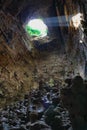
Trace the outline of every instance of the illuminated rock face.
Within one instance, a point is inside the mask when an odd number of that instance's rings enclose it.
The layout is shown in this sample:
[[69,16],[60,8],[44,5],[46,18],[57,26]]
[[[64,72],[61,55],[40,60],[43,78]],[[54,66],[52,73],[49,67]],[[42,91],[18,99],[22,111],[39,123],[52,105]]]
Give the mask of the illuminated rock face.
[[83,19],[82,20],[83,14],[79,13],[78,14],[72,17],[71,20],[73,25],[71,26],[74,26],[76,30],[80,27],[81,23],[81,19],[82,21]]

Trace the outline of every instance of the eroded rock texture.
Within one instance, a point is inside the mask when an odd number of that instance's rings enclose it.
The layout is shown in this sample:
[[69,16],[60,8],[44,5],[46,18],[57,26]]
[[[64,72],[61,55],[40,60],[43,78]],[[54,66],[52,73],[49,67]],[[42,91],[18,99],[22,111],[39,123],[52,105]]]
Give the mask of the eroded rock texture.
[[[5,1],[2,0],[0,4],[1,8],[0,13],[0,84],[1,82],[0,92],[1,98],[7,102],[9,97],[18,97],[18,95],[22,94],[22,92],[26,91],[33,86],[36,87],[38,86],[38,82],[39,78],[42,78],[48,82],[49,82],[50,78],[57,80],[60,80],[60,82],[68,75],[72,77],[74,75],[77,73],[81,73],[81,76],[85,77],[85,62],[87,58],[86,45],[86,36],[83,37],[83,33],[79,27],[76,31],[72,25],[71,27],[68,17],[73,15],[73,16],[81,12],[85,14],[83,8],[84,7],[85,7],[84,3],[81,1],[68,0],[64,0],[60,1],[60,0],[51,1],[47,0],[46,2],[40,0],[38,1],[29,1],[31,0],[25,1],[26,0],[17,1],[9,0],[9,3],[7,0]],[[41,44],[44,42],[38,40],[31,42],[31,38],[27,35],[23,27],[28,17],[29,18],[33,18],[43,17],[44,21],[47,22],[45,18],[52,18],[56,17],[57,21],[58,20],[58,24],[54,27],[51,22],[51,26],[47,23],[48,26],[50,31],[49,32],[49,39],[45,40],[44,44]],[[63,26],[59,23],[62,19],[61,15],[62,16],[64,17],[64,22],[68,23],[68,25],[67,26]],[[83,38],[84,42],[82,43],[78,42],[82,39],[79,38]],[[35,45],[36,49],[34,47]]]
[[20,25],[20,23],[14,19],[12,15],[8,14],[5,13],[1,11],[0,14],[0,23],[1,21],[0,28],[1,30],[0,35],[0,96],[1,104],[5,104],[8,102],[10,102],[9,99],[12,100],[16,100],[16,97],[18,100],[18,97],[22,96],[22,95],[25,91],[29,90],[32,85],[33,81],[33,71],[32,73],[35,63],[34,59],[33,61],[34,53],[29,52],[30,47],[27,48],[27,45],[28,43],[31,44],[24,31],[23,30],[22,25]]

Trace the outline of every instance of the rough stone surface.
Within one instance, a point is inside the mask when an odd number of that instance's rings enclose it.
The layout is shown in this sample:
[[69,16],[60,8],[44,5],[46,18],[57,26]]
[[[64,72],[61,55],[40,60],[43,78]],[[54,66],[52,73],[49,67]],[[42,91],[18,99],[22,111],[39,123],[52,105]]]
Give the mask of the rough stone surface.
[[[70,27],[55,27],[55,30],[52,26],[50,29],[52,34],[49,36],[53,38],[55,37],[55,40],[48,42],[41,46],[40,50],[37,50],[34,48],[29,36],[25,33],[24,29],[20,20],[20,13],[22,16],[22,11],[26,10],[27,6],[26,5],[27,1],[18,1],[18,5],[17,1],[9,0],[9,2],[6,0],[7,1],[2,1],[0,4],[2,7],[0,11],[0,87],[0,92],[1,98],[4,98],[4,103],[0,104],[5,104],[8,100],[8,98],[16,99],[13,97],[19,98],[20,94],[22,95],[22,92],[24,92],[32,88],[33,87],[38,87],[38,81],[42,78],[49,84],[50,79],[57,80],[63,84],[64,83],[63,79],[68,75],[72,77],[73,77],[74,74],[79,73],[84,77],[84,71],[85,61],[87,57],[86,53],[86,46],[85,44],[81,44],[79,43],[79,39],[82,35],[79,29],[75,30],[74,27],[68,26]],[[36,6],[37,2],[36,0],[34,4],[31,0],[28,6],[33,9],[30,13],[29,17],[34,16],[40,16],[40,12],[43,17],[48,17],[62,16],[62,14],[67,22],[67,17],[68,15],[77,14],[79,10],[79,4],[74,1],[69,0],[64,2],[59,0],[57,2],[57,8],[55,8],[55,4],[53,7],[53,2],[48,0],[48,1],[42,3],[41,0],[39,0],[38,8],[38,10]],[[15,7],[17,5],[17,8],[14,9],[13,6]],[[35,8],[35,10],[34,11],[33,4]],[[11,13],[12,9],[14,11]],[[43,50],[43,47],[45,51],[41,51]],[[62,9],[59,7],[63,7]],[[43,5],[43,7],[40,6]],[[28,12],[29,14],[29,9]]]

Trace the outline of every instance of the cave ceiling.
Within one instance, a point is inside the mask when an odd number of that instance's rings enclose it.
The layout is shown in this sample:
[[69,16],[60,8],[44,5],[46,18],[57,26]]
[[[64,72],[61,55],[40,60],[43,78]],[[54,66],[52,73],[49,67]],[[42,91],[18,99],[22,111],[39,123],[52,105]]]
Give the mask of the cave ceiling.
[[[52,18],[57,16],[58,15],[62,16],[65,15],[64,9],[63,4],[69,2],[65,0],[44,0],[46,1],[38,0],[8,0],[10,1],[6,0],[1,0],[0,3],[0,9],[6,13],[8,13],[12,15],[15,19],[19,20],[22,25],[24,25],[25,24],[27,20],[34,18],[43,18],[45,23],[47,19],[48,18]],[[46,23],[49,28],[49,36],[44,39],[39,39],[39,42],[42,43],[48,43],[54,41],[55,43],[55,40],[60,41],[62,44],[65,39],[62,38],[62,36],[61,31],[59,26],[54,26],[51,24],[53,26],[49,26],[49,23]],[[77,4],[78,1],[80,4],[86,5],[86,0],[83,2],[83,0],[77,0],[77,2],[74,0],[72,0],[73,2]],[[59,14],[58,14],[55,4],[57,3],[59,11]],[[67,28],[66,27],[63,31],[67,32]],[[83,3],[85,2],[85,4]],[[61,8],[62,6],[63,8]],[[37,42],[37,39],[36,40]]]
[[46,17],[47,14],[48,16],[48,12],[44,12],[48,10],[47,9],[52,6],[53,2],[52,0],[48,0],[44,1],[40,0],[33,1],[35,0],[8,0],[10,1],[6,0],[2,0],[0,4],[2,10],[4,10],[8,12],[14,16],[19,18],[23,21],[25,21],[28,16],[30,17],[36,13],[34,12],[38,12],[38,10],[44,10],[45,7],[45,11],[41,11],[35,15],[42,15],[42,17]]
[[[41,18],[45,21],[43,22],[46,22],[46,18],[48,18],[55,17],[56,15],[56,11],[55,6],[53,0],[48,0],[44,1],[40,0],[33,1],[35,0],[8,0],[10,1],[6,0],[2,0],[0,4],[1,7],[1,11],[2,10],[7,13],[9,13],[15,18],[19,20],[23,25],[25,24],[27,20],[29,20],[33,18]],[[56,31],[57,29],[50,26],[49,28],[50,32],[50,34],[54,35],[53,36],[49,38],[50,37],[46,37],[45,39],[39,39],[40,44],[41,42],[43,43],[52,41],[56,35],[57,32]]]

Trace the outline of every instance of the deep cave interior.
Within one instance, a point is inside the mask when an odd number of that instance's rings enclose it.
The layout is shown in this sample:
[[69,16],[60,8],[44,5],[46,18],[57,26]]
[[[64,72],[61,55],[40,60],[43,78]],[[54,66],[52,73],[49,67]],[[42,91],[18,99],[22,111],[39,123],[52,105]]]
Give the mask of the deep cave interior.
[[[40,80],[41,80],[50,86],[57,82],[62,86],[60,89],[65,86],[67,82],[66,78],[73,78],[76,76],[81,76],[86,83],[87,77],[87,0],[30,0],[1,0],[0,3],[0,107],[1,109],[6,106],[22,99],[27,92],[32,90],[38,88]],[[40,37],[37,35],[31,35],[27,32],[26,27],[29,21],[34,19],[41,19],[47,27],[47,35]],[[39,33],[40,36],[40,29],[39,31],[31,29],[31,33]],[[87,130],[87,126],[86,129],[84,128],[73,129],[74,130]],[[72,129],[64,128],[63,130],[72,130]],[[78,80],[83,80],[77,78],[78,82],[81,82]],[[40,22],[36,26],[40,26]],[[63,99],[68,100],[64,96]],[[70,113],[73,110],[69,109]],[[32,128],[28,129],[31,130],[35,130]],[[6,130],[3,126],[3,130]],[[27,130],[26,128],[22,130]],[[50,130],[50,128],[45,129]],[[42,29],[42,24],[41,27]],[[79,90],[74,90],[77,91]]]

